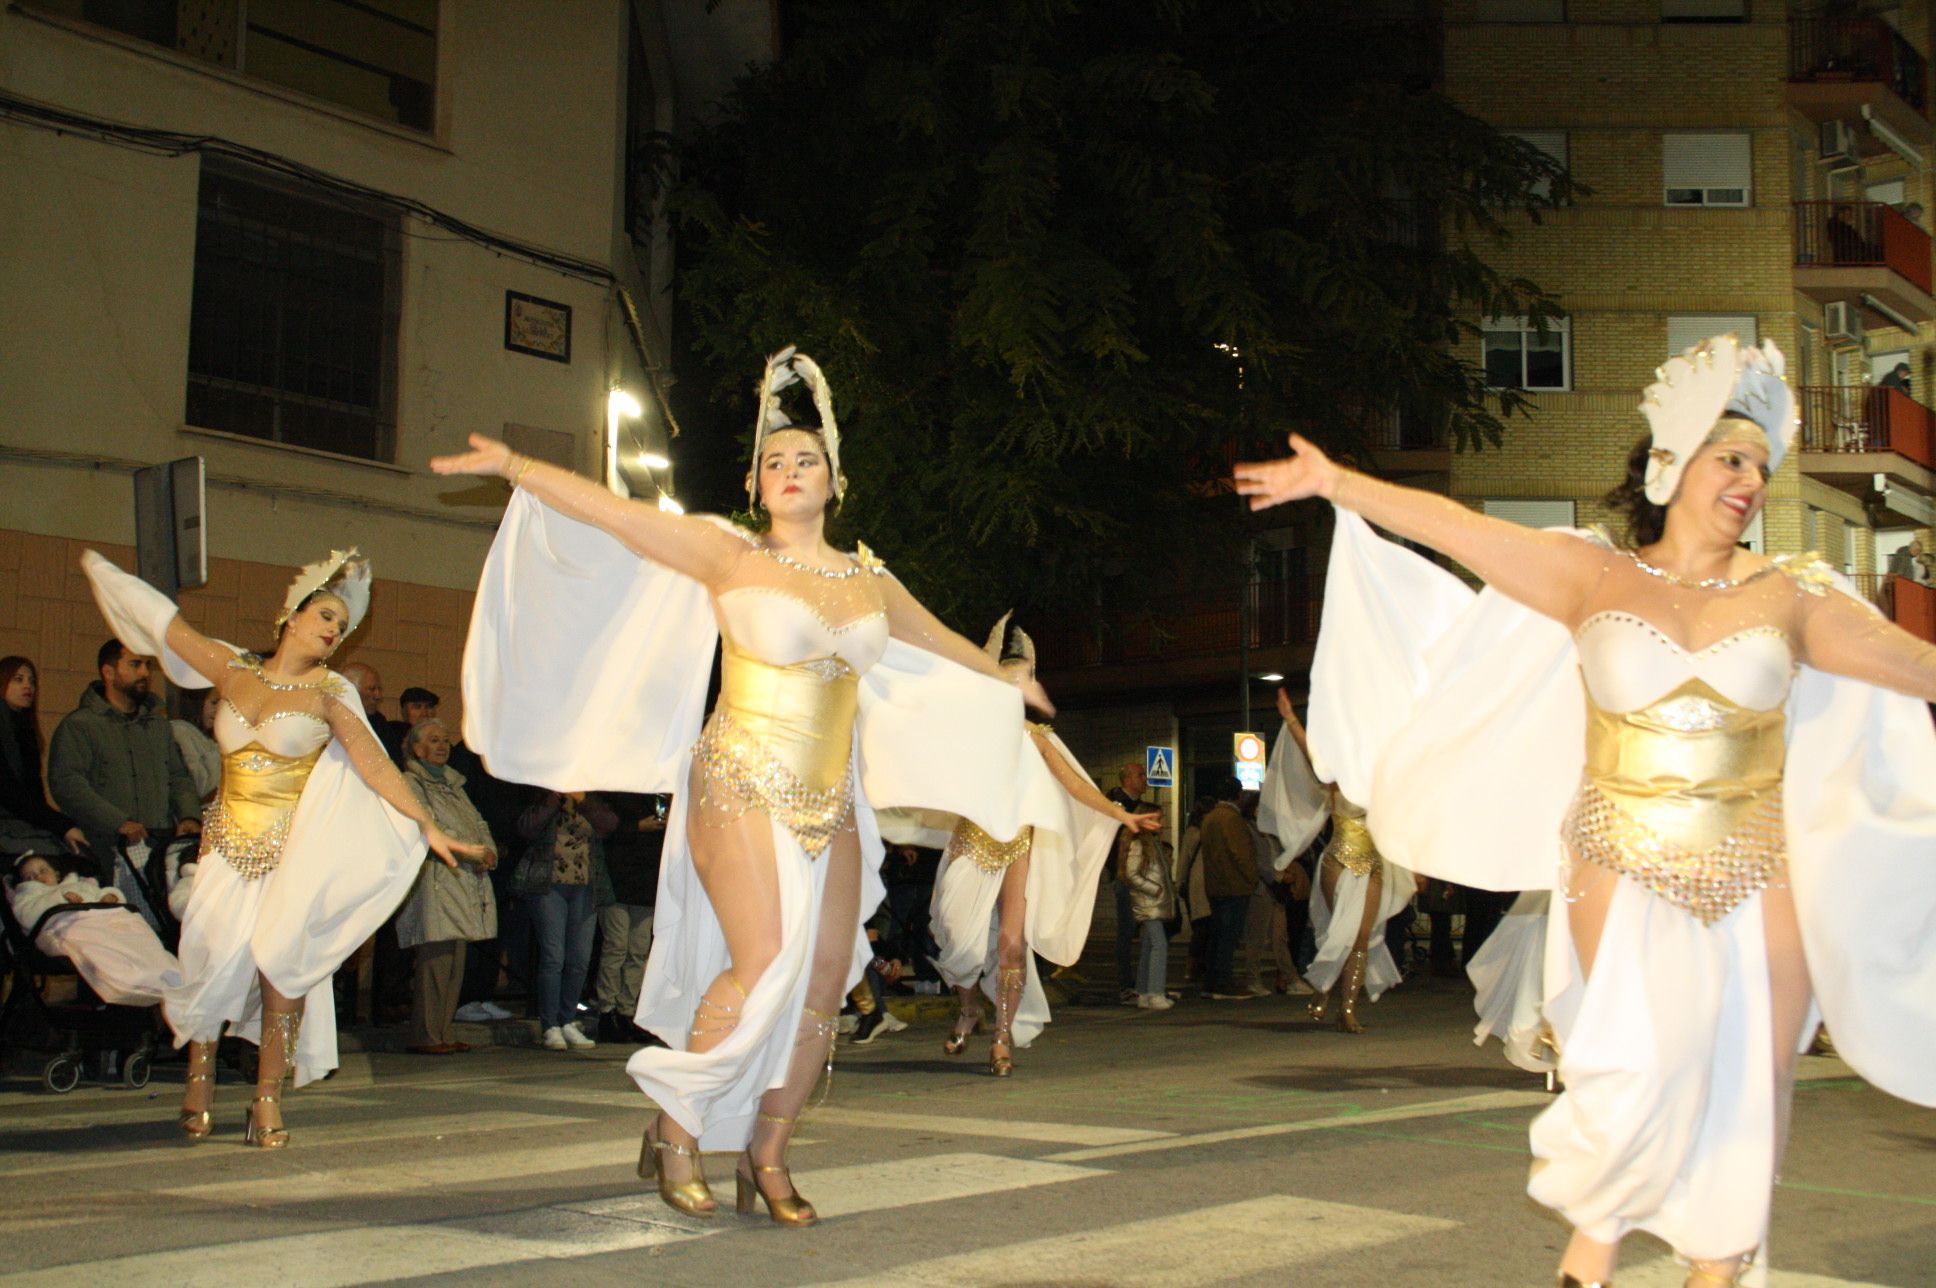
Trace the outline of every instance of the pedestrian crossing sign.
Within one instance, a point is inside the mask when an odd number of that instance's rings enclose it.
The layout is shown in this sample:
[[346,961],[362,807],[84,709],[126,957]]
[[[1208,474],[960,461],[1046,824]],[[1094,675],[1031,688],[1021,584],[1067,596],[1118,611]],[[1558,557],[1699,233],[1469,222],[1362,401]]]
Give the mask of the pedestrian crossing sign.
[[1175,787],[1175,749],[1168,746],[1147,746],[1146,751],[1146,777],[1149,787],[1171,788]]

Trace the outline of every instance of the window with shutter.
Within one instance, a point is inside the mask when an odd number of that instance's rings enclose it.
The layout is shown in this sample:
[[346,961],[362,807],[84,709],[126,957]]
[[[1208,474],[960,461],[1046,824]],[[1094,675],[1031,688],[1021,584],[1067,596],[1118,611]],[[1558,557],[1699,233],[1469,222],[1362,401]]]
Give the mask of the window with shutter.
[[1665,204],[1672,206],[1705,206],[1744,207],[1751,204],[1752,174],[1752,137],[1744,132],[1709,133],[1670,133],[1663,135],[1663,163]]
[[1510,23],[1563,23],[1566,19],[1565,0],[1477,0],[1476,17],[1479,22]]
[[1482,359],[1488,388],[1563,391],[1570,389],[1570,319],[1561,318],[1548,321],[1542,330],[1524,318],[1494,318],[1482,323]]
[[1752,345],[1758,343],[1758,320],[1752,315],[1700,315],[1670,315],[1667,319],[1668,331],[1667,356],[1677,355],[1701,341],[1715,336],[1733,333],[1745,344]]
[[1745,22],[1749,18],[1747,0],[1661,0],[1661,17],[1664,22]]
[[[1542,129],[1538,130],[1510,130],[1505,133],[1532,145],[1564,167],[1570,167],[1568,135],[1565,130]],[[1533,195],[1544,198],[1550,195],[1550,183],[1543,180],[1533,187]]]
[[1571,527],[1576,524],[1576,502],[1569,500],[1535,499],[1489,499],[1484,501],[1484,514],[1499,518],[1531,528]]

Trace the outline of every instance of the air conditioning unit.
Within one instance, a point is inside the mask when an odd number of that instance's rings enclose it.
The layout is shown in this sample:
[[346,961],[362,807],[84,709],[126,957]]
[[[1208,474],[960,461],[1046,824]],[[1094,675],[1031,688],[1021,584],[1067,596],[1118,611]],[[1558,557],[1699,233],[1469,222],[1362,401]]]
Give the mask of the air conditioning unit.
[[1834,345],[1851,347],[1860,346],[1864,337],[1863,324],[1859,307],[1852,302],[1843,301],[1830,303],[1824,306],[1824,330],[1827,338]]
[[1849,122],[1833,119],[1822,121],[1819,131],[1819,154],[1823,161],[1841,160],[1854,158],[1856,154],[1855,129]]

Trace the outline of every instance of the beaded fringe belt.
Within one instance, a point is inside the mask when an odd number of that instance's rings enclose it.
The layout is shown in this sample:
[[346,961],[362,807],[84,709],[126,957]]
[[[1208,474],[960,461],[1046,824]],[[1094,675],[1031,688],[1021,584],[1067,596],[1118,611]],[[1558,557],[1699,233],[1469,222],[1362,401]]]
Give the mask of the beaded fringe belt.
[[700,771],[700,805],[726,811],[734,818],[757,808],[785,827],[811,857],[820,855],[846,823],[853,806],[851,765],[836,785],[824,790],[811,790],[749,731],[722,711],[715,712],[694,748],[694,761]]
[[948,856],[966,860],[985,872],[1001,873],[1017,860],[1028,855],[1032,842],[1032,828],[1025,826],[1015,838],[1007,842],[998,841],[972,822],[964,819],[956,826],[947,848]]
[[1764,793],[1725,840],[1703,851],[1690,850],[1668,841],[1616,805],[1589,780],[1583,783],[1562,824],[1562,837],[1577,857],[1629,878],[1711,926],[1759,890],[1786,885],[1786,840],[1781,789],[1777,786]]
[[244,879],[258,879],[276,868],[289,832],[294,810],[282,812],[268,829],[252,833],[243,830],[220,799],[205,814],[199,854],[204,858],[211,851],[218,853]]
[[1332,839],[1322,857],[1335,860],[1350,873],[1362,876],[1369,875],[1377,865],[1379,855],[1367,826],[1362,818],[1345,816],[1334,816]]

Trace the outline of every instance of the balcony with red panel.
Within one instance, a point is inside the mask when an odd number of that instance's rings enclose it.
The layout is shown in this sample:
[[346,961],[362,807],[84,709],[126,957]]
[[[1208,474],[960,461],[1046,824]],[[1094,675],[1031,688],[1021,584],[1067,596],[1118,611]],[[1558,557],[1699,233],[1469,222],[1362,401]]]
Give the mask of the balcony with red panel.
[[[1816,13],[1790,17],[1788,105],[1815,122],[1880,120],[1914,147],[1931,143],[1932,129],[1927,100],[1927,65],[1924,56],[1881,17]],[[1872,131],[1857,130],[1859,145],[1864,152],[1888,148]]]
[[1855,575],[1853,579],[1861,592],[1881,609],[1890,620],[1926,642],[1936,643],[1936,589],[1906,577],[1877,573]]
[[1806,201],[1794,203],[1795,287],[1821,304],[1845,304],[1864,311],[1876,326],[1936,321],[1936,296],[1932,296],[1932,244],[1930,234],[1888,204],[1867,201]]
[[1800,465],[1803,473],[1853,495],[1869,509],[1875,527],[1925,526],[1927,521],[1926,499],[1936,495],[1936,412],[1900,390],[1887,386],[1806,386],[1795,389],[1798,404]]

